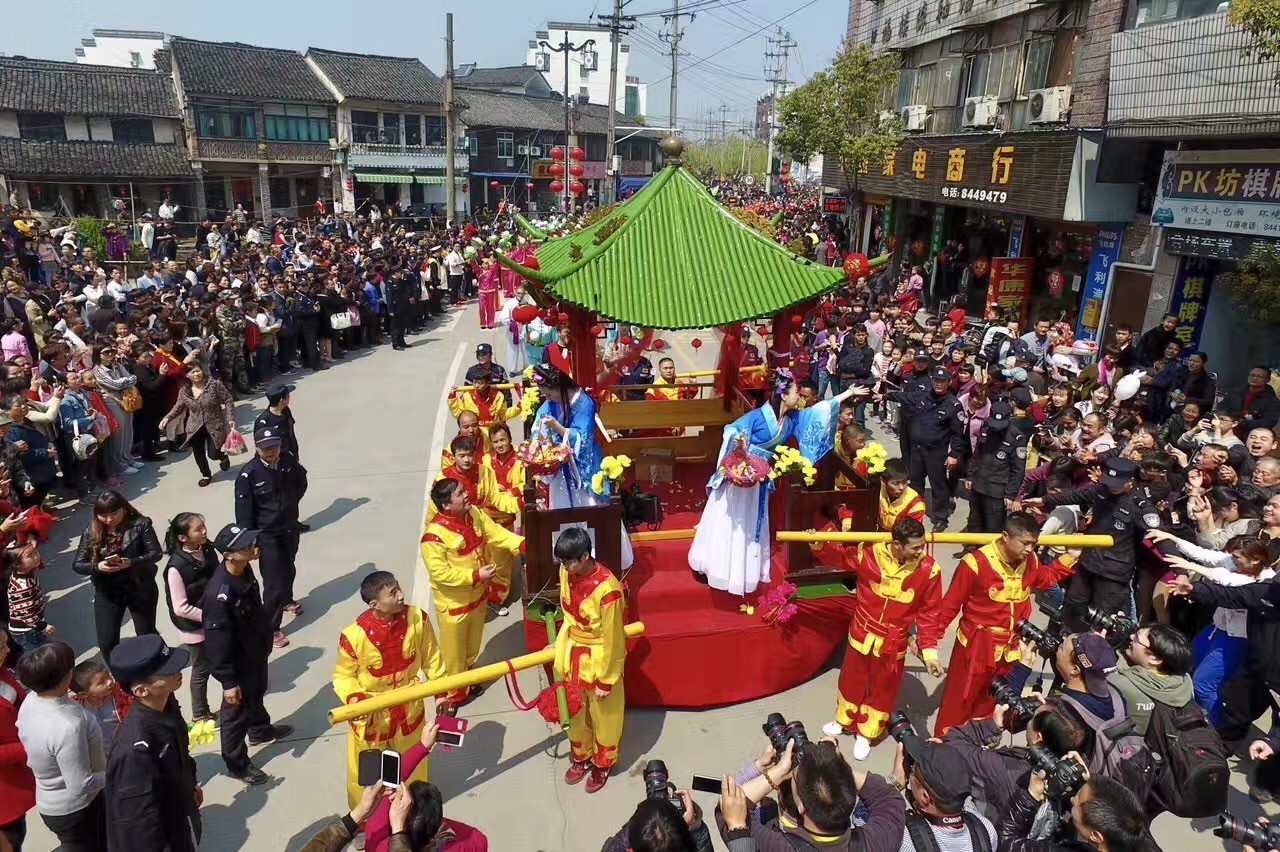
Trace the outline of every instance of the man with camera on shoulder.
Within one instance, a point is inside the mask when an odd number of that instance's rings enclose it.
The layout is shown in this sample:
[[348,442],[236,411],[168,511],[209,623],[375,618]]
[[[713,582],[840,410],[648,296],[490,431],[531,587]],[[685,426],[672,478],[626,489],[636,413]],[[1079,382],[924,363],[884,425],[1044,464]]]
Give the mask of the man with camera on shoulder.
[[[740,786],[726,775],[716,816],[721,836],[730,852],[792,852],[818,849],[838,852],[899,852],[906,820],[904,801],[883,777],[854,770],[841,753],[833,739],[810,742],[800,737],[791,737],[775,763]],[[797,823],[784,816],[762,823],[752,818],[753,812],[773,789],[786,799],[782,787],[789,783]],[[863,825],[851,828],[851,817],[860,799],[869,813]]]
[[646,797],[637,806],[631,817],[618,833],[606,841],[600,852],[714,852],[709,829],[703,820],[701,812],[693,802],[688,791],[675,789],[668,781],[666,767],[661,760],[648,761],[644,774]]
[[[1155,844],[1149,837],[1148,825],[1139,799],[1120,782],[1104,777],[1089,777],[1079,756],[1072,754],[1061,763],[1073,762],[1078,769],[1070,780],[1080,782],[1077,786],[1064,788],[1056,773],[1048,775],[1042,769],[1031,773],[1026,788],[1015,795],[998,827],[999,843],[998,852],[1142,852]],[[1051,837],[1036,838],[1035,823],[1045,804],[1053,797],[1070,804],[1070,822],[1055,826]]]

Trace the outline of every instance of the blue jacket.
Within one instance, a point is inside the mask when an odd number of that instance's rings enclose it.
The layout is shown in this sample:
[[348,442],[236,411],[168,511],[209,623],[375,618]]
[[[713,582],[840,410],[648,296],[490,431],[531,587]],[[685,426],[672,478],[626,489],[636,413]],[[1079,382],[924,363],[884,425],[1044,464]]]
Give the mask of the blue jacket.
[[95,413],[87,398],[78,393],[69,392],[63,397],[59,410],[60,425],[64,433],[69,436],[74,436],[77,423],[81,434],[92,434],[95,423]]
[[50,442],[42,433],[29,424],[15,422],[10,427],[6,441],[14,445],[24,440],[28,446],[27,452],[21,453],[22,465],[34,485],[41,486],[51,483],[57,476],[56,462],[49,452]]

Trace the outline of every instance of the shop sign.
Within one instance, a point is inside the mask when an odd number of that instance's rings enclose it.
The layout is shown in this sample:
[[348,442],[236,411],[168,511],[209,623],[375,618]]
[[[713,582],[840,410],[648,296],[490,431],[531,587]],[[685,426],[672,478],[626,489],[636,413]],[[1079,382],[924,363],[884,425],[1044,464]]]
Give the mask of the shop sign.
[[602,180],[606,179],[606,163],[603,161],[586,161],[582,163],[584,169],[583,180]]
[[1217,270],[1216,261],[1201,258],[1185,257],[1181,262],[1170,303],[1170,312],[1178,317],[1179,324],[1175,330],[1175,337],[1182,345],[1185,353],[1199,348],[1200,337],[1203,330],[1211,286]]
[[1082,301],[1076,331],[1076,339],[1096,341],[1110,277],[1110,268],[1118,259],[1123,240],[1124,226],[1120,224],[1100,224],[1094,235],[1092,250],[1083,288]]
[[1058,296],[1062,291],[1065,281],[1063,274],[1060,268],[1056,268],[1051,270],[1047,278],[1048,289],[1053,296]]
[[1064,214],[1075,150],[1080,139],[1078,132],[1005,133],[997,136],[969,135],[904,139],[897,149],[886,154],[882,162],[862,166],[856,179],[860,189],[892,196],[975,207],[983,207],[1061,219]]
[[1034,273],[1034,260],[1029,258],[1017,258],[1008,257],[992,259],[987,304],[997,304],[1002,311],[1018,310],[1025,322]]
[[935,205],[933,219],[929,252],[930,263],[936,263],[941,250],[943,239],[943,234],[945,215],[945,207],[942,205]]
[[[553,179],[549,172],[550,167],[554,161],[548,159],[536,161],[531,164],[531,175],[533,180],[548,180]],[[563,180],[563,176],[559,179]]]
[[1010,257],[1017,257],[1021,255],[1021,246],[1027,217],[1017,216],[1013,220],[1010,226],[1010,235],[1008,253]]
[[823,197],[823,214],[844,214],[847,212],[848,202],[847,196],[839,195],[828,195]]
[[1280,240],[1228,234],[1171,229],[1166,232],[1165,243],[1165,251],[1170,254],[1238,261],[1248,256],[1256,248],[1262,248],[1280,252]]
[[1187,229],[1258,236],[1280,236],[1280,150],[1216,150],[1212,151],[1166,151],[1151,219],[1153,224]]

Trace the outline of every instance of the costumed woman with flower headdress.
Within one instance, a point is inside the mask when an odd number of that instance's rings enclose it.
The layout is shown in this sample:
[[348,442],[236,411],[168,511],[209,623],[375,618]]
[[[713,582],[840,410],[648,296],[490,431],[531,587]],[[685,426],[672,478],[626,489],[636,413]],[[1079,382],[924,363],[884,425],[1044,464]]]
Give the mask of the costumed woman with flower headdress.
[[[596,438],[596,404],[590,395],[578,386],[570,376],[552,364],[538,364],[533,367],[533,379],[544,399],[534,416],[531,440],[564,444],[570,450],[567,458],[556,473],[542,477],[548,486],[548,503],[550,510],[605,504],[609,498],[610,482],[606,479],[601,493],[597,494],[591,488],[592,479],[601,469],[603,454]],[[623,529],[619,570],[626,570],[633,564],[633,553],[629,537]]]
[[815,462],[833,448],[839,404],[853,395],[866,395],[866,390],[853,387],[803,412],[797,385],[789,369],[777,369],[770,376],[771,394],[765,403],[725,427],[716,470],[707,484],[708,498],[689,553],[690,568],[704,576],[711,587],[739,595],[752,594],[760,583],[769,583],[771,543],[767,502],[773,483],[766,478],[751,485],[732,483],[726,473],[726,456],[731,462],[745,454],[769,464],[776,449],[794,436],[804,457]]

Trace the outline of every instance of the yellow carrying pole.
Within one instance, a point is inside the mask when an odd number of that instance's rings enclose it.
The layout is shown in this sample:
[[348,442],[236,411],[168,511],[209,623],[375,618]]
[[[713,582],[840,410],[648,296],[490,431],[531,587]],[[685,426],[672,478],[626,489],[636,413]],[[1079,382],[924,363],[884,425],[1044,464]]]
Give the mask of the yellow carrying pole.
[[[515,672],[552,662],[555,654],[555,647],[548,647],[541,650],[500,662],[423,683],[406,686],[366,699],[331,710],[328,714],[330,725],[346,722],[375,712],[447,692],[495,680],[507,674],[510,670],[508,662]],[[643,622],[632,622],[624,627],[626,637],[631,638],[643,635],[645,628]]]
[[[819,543],[828,542],[851,543],[874,543],[891,541],[891,534],[887,532],[824,532],[778,531],[775,538],[781,542],[800,542]],[[1039,546],[1066,548],[1114,547],[1114,539],[1109,535],[1096,535],[1076,534],[1072,535],[1041,535],[1037,542]],[[996,533],[944,533],[926,533],[926,541],[935,544],[984,545],[996,541],[1001,535]]]
[[[523,387],[518,383],[494,383],[489,386],[496,390],[506,390]],[[475,390],[475,386],[469,385],[462,385],[453,387],[453,391],[462,392]]]

